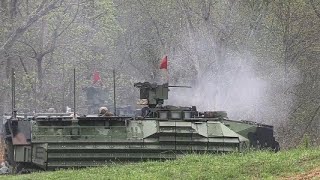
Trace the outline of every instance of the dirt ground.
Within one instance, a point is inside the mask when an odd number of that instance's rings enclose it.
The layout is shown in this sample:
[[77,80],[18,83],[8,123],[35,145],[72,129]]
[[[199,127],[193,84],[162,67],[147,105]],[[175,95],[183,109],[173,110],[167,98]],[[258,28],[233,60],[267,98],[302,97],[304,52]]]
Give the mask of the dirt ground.
[[303,173],[292,176],[282,178],[280,179],[286,180],[290,180],[288,179],[293,180],[320,180],[320,167],[319,167],[317,168],[316,168],[310,171]]

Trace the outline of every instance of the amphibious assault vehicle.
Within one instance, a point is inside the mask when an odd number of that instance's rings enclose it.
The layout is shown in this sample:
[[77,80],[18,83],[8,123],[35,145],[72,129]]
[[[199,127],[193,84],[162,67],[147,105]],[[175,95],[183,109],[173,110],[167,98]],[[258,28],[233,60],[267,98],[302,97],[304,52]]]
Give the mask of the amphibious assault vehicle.
[[141,91],[138,102],[142,107],[140,115],[130,116],[119,116],[107,115],[103,108],[97,115],[78,115],[74,112],[66,113],[40,113],[32,115],[20,115],[15,112],[11,116],[7,116],[4,121],[5,159],[13,168],[15,173],[28,172],[35,170],[53,170],[59,168],[79,167],[98,166],[116,162],[152,160],[165,160],[177,158],[189,153],[216,153],[223,152],[244,151],[251,148],[279,150],[279,144],[274,138],[272,126],[253,122],[229,120],[225,111],[213,111],[199,112],[195,106],[189,107],[181,107],[164,105],[164,100],[168,99],[169,88],[175,86],[169,86],[168,83],[160,84],[145,82],[140,82],[133,85]]

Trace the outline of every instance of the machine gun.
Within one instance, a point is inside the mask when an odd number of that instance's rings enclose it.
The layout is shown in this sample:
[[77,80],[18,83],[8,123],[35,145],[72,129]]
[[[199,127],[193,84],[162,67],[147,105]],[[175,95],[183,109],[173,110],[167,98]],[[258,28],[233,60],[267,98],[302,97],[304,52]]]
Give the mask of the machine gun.
[[163,101],[168,99],[168,97],[169,87],[178,87],[191,88],[191,86],[170,86],[166,83],[159,85],[157,83],[143,82],[139,82],[134,84],[134,87],[136,87],[140,89],[140,99],[137,104],[142,105],[148,105],[149,108],[154,108],[160,106],[165,102]]

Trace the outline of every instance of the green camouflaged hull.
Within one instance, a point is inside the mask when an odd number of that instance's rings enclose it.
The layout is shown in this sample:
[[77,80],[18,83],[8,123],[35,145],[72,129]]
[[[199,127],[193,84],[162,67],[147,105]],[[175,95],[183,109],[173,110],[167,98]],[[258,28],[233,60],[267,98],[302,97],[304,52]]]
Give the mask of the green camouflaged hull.
[[[117,162],[158,159],[173,159],[187,153],[223,152],[238,151],[249,146],[249,140],[225,126],[224,124],[218,121],[207,119],[195,119],[188,121],[177,120],[173,121],[164,121],[152,119],[146,119],[142,120],[126,118],[100,117],[88,117],[84,118],[79,118],[77,125],[73,125],[72,119],[63,121],[64,127],[61,122],[51,118],[38,119],[33,123],[32,128],[31,142],[34,155],[32,159],[37,164],[47,168],[65,167],[72,166],[90,166],[101,165],[110,162]],[[67,124],[71,125],[65,126]]]
[[237,121],[229,120],[225,111],[209,111],[201,112],[197,111],[195,106],[187,107],[163,106],[164,100],[168,98],[168,84],[159,85],[146,82],[134,84],[140,89],[140,104],[144,105],[140,114],[132,116],[110,116],[108,112],[103,112],[106,108],[100,109],[98,115],[84,115],[73,117],[74,113],[48,113],[36,114],[30,117],[13,115],[4,119],[4,132],[6,145],[6,159],[14,168],[16,172],[21,172],[27,169],[40,169],[44,170],[60,168],[76,167],[99,166],[114,162],[118,163],[130,161],[161,160],[174,159],[189,153],[212,153],[240,151],[244,151],[252,147],[260,149],[268,148],[279,151],[279,144],[275,140],[272,126],[245,121]]

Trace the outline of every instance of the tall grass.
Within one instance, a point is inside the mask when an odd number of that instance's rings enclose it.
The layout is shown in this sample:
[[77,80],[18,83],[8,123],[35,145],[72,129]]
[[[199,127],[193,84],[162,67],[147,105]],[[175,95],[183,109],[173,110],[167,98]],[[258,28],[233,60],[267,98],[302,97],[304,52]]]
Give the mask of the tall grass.
[[102,167],[92,168],[88,168],[80,170],[65,170],[52,172],[36,173],[27,175],[7,176],[0,177],[2,179],[60,179],[73,179],[78,180],[83,179],[87,180],[92,179],[96,180],[101,179],[147,179],[145,180],[154,179],[226,179],[276,179],[280,177],[287,176],[297,173],[301,173],[312,169],[320,165],[320,149],[311,149],[299,148],[299,149],[284,151],[275,153],[264,151],[260,151],[244,153],[237,153],[221,155],[189,155],[173,161],[157,162],[147,162],[123,165],[113,165]]

